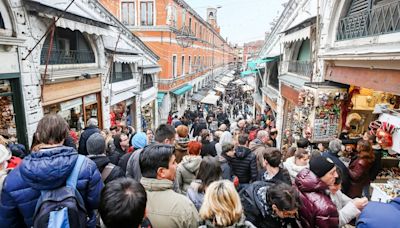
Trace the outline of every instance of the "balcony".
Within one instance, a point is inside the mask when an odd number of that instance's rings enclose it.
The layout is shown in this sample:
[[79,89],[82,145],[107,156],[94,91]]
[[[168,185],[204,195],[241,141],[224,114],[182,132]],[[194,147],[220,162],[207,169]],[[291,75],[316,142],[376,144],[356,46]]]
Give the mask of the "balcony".
[[310,61],[286,61],[288,72],[303,76],[307,77],[311,77],[313,72],[313,63]]
[[400,31],[400,0],[397,0],[390,3],[379,5],[371,9],[364,10],[360,12],[347,17],[343,18],[339,21],[339,25],[338,29],[337,40],[345,40],[378,35],[387,34]]
[[133,73],[131,72],[113,72],[112,77],[110,79],[110,83],[114,83],[127,80],[133,79]]
[[[95,63],[95,56],[93,52],[92,51],[72,50],[54,50],[54,48],[51,52],[48,65],[67,64],[78,64],[91,63]],[[41,55],[41,65],[45,65],[46,63],[47,58],[47,54],[45,55]],[[42,53],[48,53],[48,48],[42,49]]]

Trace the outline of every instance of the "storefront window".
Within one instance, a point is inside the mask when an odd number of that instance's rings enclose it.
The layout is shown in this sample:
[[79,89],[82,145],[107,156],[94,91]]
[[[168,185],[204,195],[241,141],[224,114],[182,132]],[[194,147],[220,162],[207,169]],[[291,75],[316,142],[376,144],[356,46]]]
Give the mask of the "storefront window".
[[141,111],[142,115],[142,129],[153,129],[154,125],[153,121],[154,119],[154,115],[153,111],[155,110],[154,107],[154,102],[150,102],[150,103],[144,106]]
[[[71,100],[55,104],[44,107],[44,114],[55,113],[61,115],[66,121],[71,129],[78,131],[83,130],[85,127],[87,122],[90,118],[94,118],[98,119],[99,115],[98,111],[100,111],[98,107],[99,103],[97,100],[97,94],[93,94],[81,97]],[[84,104],[85,110],[83,107]]]
[[0,108],[1,112],[0,119],[0,135],[5,136],[3,137],[10,138],[15,137],[17,136],[17,132],[15,118],[13,102],[11,85],[9,80],[0,80]]
[[111,126],[130,126],[135,127],[136,124],[135,119],[135,109],[136,111],[135,102],[135,98],[131,98],[131,99],[126,100],[118,103],[112,106],[111,109],[110,114]]

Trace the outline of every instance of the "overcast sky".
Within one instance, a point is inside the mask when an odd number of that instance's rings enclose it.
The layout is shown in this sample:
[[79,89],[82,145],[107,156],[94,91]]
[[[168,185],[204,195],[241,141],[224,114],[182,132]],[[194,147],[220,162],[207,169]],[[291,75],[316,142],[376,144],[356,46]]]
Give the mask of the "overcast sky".
[[228,37],[229,42],[241,44],[245,42],[263,39],[265,32],[270,30],[270,22],[279,15],[278,12],[281,13],[283,9],[282,3],[287,2],[287,0],[184,0],[205,19],[206,15],[206,10],[208,6],[216,7],[217,5],[222,7],[218,10],[217,21],[221,28],[221,34],[224,38]]

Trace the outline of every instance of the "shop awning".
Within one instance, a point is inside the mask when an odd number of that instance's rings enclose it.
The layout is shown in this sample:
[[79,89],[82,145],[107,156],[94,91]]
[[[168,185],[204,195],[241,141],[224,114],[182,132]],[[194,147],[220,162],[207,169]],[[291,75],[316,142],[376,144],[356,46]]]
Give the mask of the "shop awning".
[[197,102],[201,102],[201,101],[205,96],[203,94],[199,93],[195,93],[191,96],[191,100]]
[[142,67],[144,75],[145,74],[154,74],[162,71],[161,67],[157,65],[152,65],[150,66],[144,66]]
[[158,96],[157,89],[155,87],[151,87],[151,88],[146,90],[142,92],[141,93],[141,107],[143,107],[151,102],[157,98],[158,98]]
[[133,55],[114,55],[114,62],[121,63],[129,64],[132,63],[136,63],[142,60],[142,58],[141,56]]
[[225,93],[225,88],[221,87],[217,85],[214,89],[215,90],[221,92],[221,93]]
[[162,92],[158,92],[157,95],[157,101],[159,106],[161,106],[162,103],[165,95],[167,93]]
[[244,82],[240,79],[238,79],[234,81],[231,83],[238,85],[243,85],[246,83]]
[[217,101],[221,98],[220,97],[215,95],[209,94],[201,100],[201,103],[215,105],[217,105]]
[[249,69],[253,69],[254,70],[258,68],[257,65],[260,64],[276,61],[279,59],[276,57],[266,57],[266,58],[254,60],[248,62],[248,67]]
[[235,78],[232,77],[225,76],[218,82],[221,84],[225,86],[227,86],[229,83],[230,82]]
[[241,72],[241,75],[242,77],[250,75],[257,73],[257,71],[255,70],[249,70]]
[[290,43],[298,41],[305,40],[309,38],[310,38],[311,30],[311,26],[307,26],[309,27],[304,28],[289,34],[285,35],[282,40],[282,43]]
[[178,95],[178,96],[183,94],[187,91],[192,89],[193,87],[192,85],[188,84],[186,84],[186,85],[176,90],[172,91],[173,94]]
[[248,85],[242,85],[241,89],[242,89],[243,92],[251,91],[255,89],[254,88]]
[[105,36],[101,37],[103,38],[104,47],[107,51],[112,52],[117,51],[115,52],[122,53],[139,54],[143,53],[143,52],[139,50],[134,46],[127,41],[126,41],[122,38],[121,37],[118,41],[118,35],[117,33],[113,33],[112,32],[113,36]]
[[[70,78],[79,77],[87,74],[88,75],[106,74],[106,69],[102,68],[94,67],[76,68],[72,69],[59,69],[50,65],[48,68],[47,75],[45,75],[45,79],[52,80]],[[44,69],[41,69],[39,73],[44,74]]]
[[279,80],[283,83],[290,85],[296,88],[297,89],[302,89],[305,83],[308,82],[309,82],[309,80],[302,78],[301,78],[297,76],[284,74],[285,75],[279,76]]

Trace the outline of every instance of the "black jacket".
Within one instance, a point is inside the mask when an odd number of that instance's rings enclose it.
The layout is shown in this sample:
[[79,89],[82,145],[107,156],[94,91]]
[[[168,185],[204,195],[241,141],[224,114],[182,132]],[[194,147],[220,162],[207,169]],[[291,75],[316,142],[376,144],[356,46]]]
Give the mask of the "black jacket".
[[125,152],[118,148],[114,148],[116,149],[113,151],[107,156],[112,164],[117,165],[119,164],[119,161],[122,156],[125,155]]
[[205,141],[202,141],[202,147],[200,155],[203,157],[209,155],[214,157],[218,154],[217,153],[215,146],[216,142],[214,141],[211,142],[207,140],[203,140]]
[[293,185],[292,184],[289,172],[284,168],[279,168],[279,172],[272,178],[268,180],[267,177],[267,172],[264,172],[261,176],[259,180],[263,181],[267,181],[275,183],[285,183],[289,185]]
[[80,137],[79,142],[78,153],[84,155],[88,155],[88,153],[86,147],[86,143],[88,139],[92,134],[96,133],[100,133],[100,131],[97,127],[93,126],[89,127],[86,127],[82,133]]
[[207,129],[207,127],[206,123],[196,123],[193,127],[193,137],[199,136],[199,135],[201,131],[201,130],[206,129]]
[[239,183],[243,184],[252,182],[257,180],[257,176],[258,176],[257,170],[256,157],[254,153],[252,153],[250,149],[246,147],[238,146],[235,150],[235,156],[233,157],[225,156],[225,157],[231,165],[234,175],[238,177],[239,181]]
[[125,153],[125,154],[121,156],[118,162],[118,166],[122,169],[124,173],[126,173],[127,165],[130,158],[133,153]]
[[[94,156],[89,156],[90,159],[95,162],[96,165],[100,173],[102,173],[104,169],[110,162],[110,160],[104,155],[96,155]],[[124,177],[125,175],[125,174],[119,166],[115,166],[112,170],[110,174],[108,176],[104,181],[104,184],[106,184],[111,181],[121,177]]]

